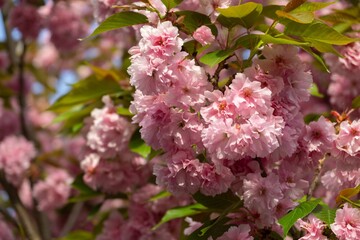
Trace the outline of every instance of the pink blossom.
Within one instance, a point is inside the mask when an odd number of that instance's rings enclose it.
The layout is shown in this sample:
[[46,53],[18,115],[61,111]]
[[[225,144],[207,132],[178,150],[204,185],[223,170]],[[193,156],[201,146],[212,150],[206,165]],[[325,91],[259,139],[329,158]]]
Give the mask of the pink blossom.
[[251,229],[249,225],[247,224],[240,224],[240,225],[236,227],[234,226],[230,227],[228,231],[224,233],[221,237],[218,238],[218,240],[252,240],[254,239],[250,234]]
[[1,53],[0,51],[0,70],[4,71],[5,70],[7,69],[10,63],[8,55],[6,52],[2,51]]
[[102,231],[96,238],[96,240],[108,240],[121,239],[122,229],[123,231],[122,226],[124,225],[124,221],[120,213],[114,210],[106,220],[102,229]]
[[129,154],[124,153],[120,159],[109,160],[103,159],[97,154],[93,153],[87,155],[81,163],[81,167],[85,173],[84,178],[85,183],[95,190],[99,190],[108,193],[112,194],[120,192],[125,192],[129,191],[138,185],[146,181],[149,174],[149,171],[145,165],[145,159],[128,153]]
[[34,198],[38,201],[38,206],[37,206],[40,211],[50,211],[63,206],[67,201],[70,195],[72,178],[68,174],[67,172],[61,169],[51,169],[48,174],[45,180],[37,182],[34,187],[33,192]]
[[15,186],[19,186],[25,176],[27,170],[30,166],[31,159],[35,157],[36,153],[35,146],[34,148],[33,144],[22,137],[17,137],[12,135],[5,138],[0,144],[0,167],[5,173],[6,179]]
[[188,227],[184,229],[184,235],[190,236],[189,235],[191,234],[203,225],[201,224],[203,223],[195,221],[190,217],[186,217],[185,220],[189,225]]
[[200,44],[204,46],[205,45],[210,44],[215,40],[215,36],[212,33],[210,28],[204,25],[200,27],[196,29],[196,30],[193,34],[194,39],[200,43]]
[[213,196],[226,192],[229,188],[231,184],[234,180],[235,179],[233,175],[230,170],[226,167],[222,166],[216,166],[205,163],[204,163],[202,167],[201,176],[202,181],[200,191],[205,195]]
[[2,99],[0,99],[0,130],[1,128],[0,135],[0,141],[1,141],[6,137],[10,135],[17,134],[20,129],[19,117],[18,116],[15,112],[9,109],[7,109],[3,106],[4,104]]
[[0,219],[0,239],[3,240],[15,240],[15,238],[10,226],[2,219]]
[[51,32],[51,40],[55,46],[57,48],[62,51],[70,51],[75,49],[80,43],[79,39],[85,37],[86,32],[86,28],[85,24],[77,14],[63,2],[57,2],[54,6],[50,15],[49,20],[48,27]]
[[303,136],[303,140],[307,143],[309,151],[315,151],[320,152],[324,154],[332,149],[335,138],[335,129],[333,123],[332,123],[328,120],[322,116],[321,116],[319,120],[315,122],[315,121],[311,122],[307,127],[306,125],[306,133],[304,137]]
[[342,209],[338,209],[336,212],[336,216],[335,221],[334,223],[330,225],[331,229],[335,234],[338,238],[340,240],[355,240],[360,239],[360,210],[356,208],[351,208],[349,204],[347,202]]
[[360,120],[356,120],[351,123],[347,121],[342,122],[340,125],[340,129],[337,140],[336,141],[337,148],[343,151],[344,151],[352,156],[358,155],[360,152]]
[[244,184],[243,188],[244,192],[244,206],[250,209],[252,209],[262,214],[262,212],[271,212],[276,206],[283,197],[283,193],[282,193],[278,175],[271,173],[266,177],[262,177],[259,173],[249,173],[244,180]]
[[128,148],[128,144],[134,130],[132,125],[124,118],[117,114],[116,109],[113,105],[110,98],[107,96],[102,99],[106,104],[105,108],[99,109],[95,109],[91,112],[91,116],[93,121],[89,131],[87,135],[87,144],[91,149],[95,151],[99,154],[104,158],[113,158],[119,154],[127,148]]
[[42,20],[37,10],[34,6],[25,3],[21,3],[13,8],[11,12],[10,19],[10,24],[11,26],[16,28],[20,31],[24,38],[29,39],[36,39],[39,33],[42,26]]
[[342,48],[340,52],[344,57],[338,59],[339,63],[341,64],[347,69],[351,71],[358,71],[360,67],[360,56],[359,58],[360,52],[360,44],[359,42],[355,42],[353,43],[348,45]]
[[323,231],[326,226],[324,223],[312,215],[311,214],[308,218],[308,221],[298,220],[298,221],[300,224],[300,228],[304,229],[306,231],[306,235],[300,238],[300,240],[327,240],[328,238],[322,234]]
[[186,193],[194,194],[199,190],[201,183],[200,175],[202,170],[202,166],[198,159],[193,158],[190,154],[181,151],[174,154],[166,156],[171,158],[167,167],[163,166],[159,164],[154,166],[154,175],[157,175],[156,183],[161,186],[164,186],[171,192],[175,195],[180,195]]
[[178,37],[178,29],[172,25],[172,23],[168,21],[157,24],[159,25],[155,28],[150,26],[145,26],[140,29],[140,31],[142,38],[139,42],[139,46],[141,54],[147,55],[151,59],[158,61],[172,56],[176,53],[180,52],[183,41],[182,39]]

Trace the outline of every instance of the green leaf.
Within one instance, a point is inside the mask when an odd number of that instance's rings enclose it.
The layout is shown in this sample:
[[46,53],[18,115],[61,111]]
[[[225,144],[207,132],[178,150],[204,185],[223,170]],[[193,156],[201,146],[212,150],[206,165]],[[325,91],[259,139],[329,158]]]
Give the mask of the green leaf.
[[233,6],[226,8],[217,8],[216,10],[224,16],[230,18],[242,18],[248,15],[255,10],[260,12],[260,14],[262,10],[262,6],[263,5],[252,2],[248,2],[237,6]]
[[229,229],[231,225],[226,225],[227,222],[229,222],[230,218],[224,217],[219,217],[212,220],[207,221],[199,228],[192,233],[187,239],[190,240],[207,240],[211,237],[213,238],[211,239],[216,239]]
[[255,22],[258,18],[262,11],[263,7],[261,4],[256,3],[252,2],[248,2],[237,6],[233,6],[226,8],[218,8],[216,9],[220,14],[217,20],[219,23],[228,28],[231,28],[239,24],[245,27],[246,28],[250,28]]
[[144,24],[148,22],[148,21],[147,17],[139,13],[133,12],[118,12],[120,13],[116,13],[103,21],[94,31],[92,34],[87,37],[87,38],[92,37],[105,32],[112,30],[118,29],[124,27],[140,24]]
[[63,96],[58,99],[49,109],[52,110],[56,110],[61,108],[65,106],[71,106],[82,103],[102,97],[103,95],[121,92],[122,90],[118,82],[117,82],[111,78],[102,78],[100,79],[93,75],[90,76],[72,85],[72,90]]
[[199,59],[200,61],[201,62],[212,67],[228,58],[229,57],[233,54],[233,51],[231,50],[216,50],[218,51],[211,52],[204,55]]
[[181,218],[198,214],[202,212],[207,209],[206,207],[201,204],[197,203],[197,204],[190,205],[182,207],[174,208],[167,211],[158,224],[153,227],[153,230],[157,229],[158,227],[167,222],[171,220]]
[[163,191],[159,193],[150,198],[149,201],[156,201],[160,199],[168,197],[172,195],[170,192],[166,191]]
[[356,109],[359,108],[360,108],[360,96],[357,96],[354,100],[353,98],[352,104],[352,108]]
[[217,34],[217,29],[212,23],[209,17],[208,16],[197,12],[191,11],[179,11],[174,13],[179,17],[177,18],[184,17],[182,23],[187,31],[189,31],[190,34],[194,33],[196,29],[203,25],[207,26],[211,29],[213,34],[216,36]]
[[307,124],[308,124],[313,121],[317,121],[321,116],[321,114],[309,113],[311,114],[307,114],[304,118],[304,122]]
[[241,201],[240,198],[235,195],[229,190],[228,192],[214,196],[215,197],[210,196],[206,196],[198,192],[192,196],[198,203],[200,203],[205,206],[212,209],[224,209],[228,208],[233,205],[241,205]]
[[360,185],[356,186],[358,187],[352,188],[348,188],[341,190],[336,198],[336,202],[338,205],[342,203],[343,203],[343,198],[341,197],[350,198],[351,198],[355,196],[360,193]]
[[233,48],[236,49],[240,47],[246,48],[247,49],[251,49],[255,48],[260,40],[260,35],[251,34],[240,37],[236,40],[234,45]]
[[311,42],[314,40],[318,42],[326,43],[330,44],[339,45],[344,45],[348,44],[357,40],[358,39],[353,39],[343,35],[325,24],[320,22],[316,22],[309,24],[302,24],[294,22],[286,23],[285,30],[285,34],[289,35],[293,35],[301,37],[305,40]]
[[76,189],[81,193],[98,193],[95,191],[86,184],[83,180],[83,174],[77,176],[71,185],[72,187]]
[[312,43],[312,47],[316,48],[319,52],[326,53],[332,53],[340,57],[343,57],[332,45],[327,43],[319,42],[315,40],[312,40],[311,43]]
[[264,16],[274,20],[278,18],[277,14],[276,16],[276,11],[283,9],[283,6],[277,5],[267,5],[269,6],[264,6],[263,8],[262,15],[264,15]]
[[314,210],[312,213],[313,214],[319,219],[324,222],[328,225],[332,224],[334,221],[336,214],[336,209],[332,209],[327,206],[326,204],[320,203]]
[[359,202],[355,202],[351,200],[346,197],[342,196],[339,197],[343,200],[345,200],[343,201],[349,203],[354,207],[360,208],[360,203]]
[[279,223],[283,228],[284,233],[283,236],[286,237],[290,229],[298,219],[302,218],[306,216],[312,212],[319,203],[321,199],[316,199],[314,200],[301,203],[286,215],[279,219]]
[[265,43],[285,44],[288,44],[298,46],[307,46],[311,44],[305,42],[301,42],[291,39],[276,37],[274,37],[270,35],[266,34],[262,35],[259,35],[260,39]]
[[319,68],[324,71],[330,73],[330,71],[328,67],[325,62],[325,61],[322,56],[314,52],[313,52],[311,48],[306,46],[301,46],[301,48],[307,52],[316,60],[319,65]]
[[292,0],[284,7],[284,11],[287,12],[289,12],[295,9],[307,1],[305,0]]
[[322,9],[331,5],[335,3],[335,1],[333,2],[306,2],[302,4],[290,12],[296,13],[294,12],[313,12]]
[[147,158],[151,151],[151,147],[149,146],[142,140],[141,135],[139,131],[136,131],[133,135],[130,141],[129,146],[130,150],[135,153],[137,153],[142,156],[142,157]]
[[287,12],[279,10],[275,12],[276,13],[278,17],[286,18],[299,23],[311,23],[314,19],[314,13],[310,12],[311,11],[303,12]]
[[91,240],[95,239],[95,238],[91,232],[89,232],[81,230],[77,230],[77,231],[70,232],[67,236],[60,238],[57,239],[60,240],[80,240],[78,239],[85,240]]
[[323,94],[319,92],[317,85],[314,83],[313,82],[309,90],[311,95],[315,97],[322,98],[324,98],[324,95]]
[[166,7],[168,11],[169,10],[175,7],[180,4],[183,0],[161,0]]
[[77,176],[71,185],[71,186],[79,191],[79,195],[73,197],[69,199],[69,202],[77,202],[86,201],[93,198],[98,197],[102,195],[102,193],[96,191],[89,187],[83,180],[83,174]]
[[131,113],[128,108],[120,107],[117,108],[117,112],[119,115],[126,116],[132,116],[135,115]]
[[98,197],[102,196],[102,193],[98,192],[94,192],[90,193],[81,193],[78,195],[73,197],[68,200],[69,203],[81,202],[85,201]]

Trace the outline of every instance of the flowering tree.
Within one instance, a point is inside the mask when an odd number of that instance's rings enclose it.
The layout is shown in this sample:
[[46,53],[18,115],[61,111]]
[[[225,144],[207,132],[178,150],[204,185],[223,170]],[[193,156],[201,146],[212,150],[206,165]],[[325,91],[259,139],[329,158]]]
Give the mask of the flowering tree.
[[[357,1],[341,1],[337,2],[296,0],[287,1],[175,0],[159,0],[137,1],[117,0],[71,1],[9,0],[0,2],[5,38],[0,51],[0,240],[24,239],[169,240],[187,239],[191,240],[310,239],[360,239],[360,60],[360,11]],[[64,95],[62,83],[70,75],[76,79]]]

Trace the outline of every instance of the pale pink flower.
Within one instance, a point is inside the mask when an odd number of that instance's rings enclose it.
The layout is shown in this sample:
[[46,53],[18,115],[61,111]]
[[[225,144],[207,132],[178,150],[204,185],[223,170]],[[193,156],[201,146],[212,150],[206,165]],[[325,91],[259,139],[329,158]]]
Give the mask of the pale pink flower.
[[309,152],[315,151],[320,152],[324,154],[332,149],[335,138],[336,137],[335,132],[334,124],[330,122],[331,121],[327,119],[322,116],[321,116],[318,121],[314,121],[309,124],[306,128],[306,132],[304,138],[303,136],[303,140],[307,143],[308,147]]
[[70,195],[71,189],[71,183],[73,180],[65,170],[59,169],[52,169],[48,172],[48,176],[42,181],[37,182],[34,186],[33,191],[33,197],[37,200],[38,204],[37,206],[40,211],[51,211],[61,207],[66,203]]
[[33,144],[22,137],[8,136],[0,143],[0,168],[5,172],[5,176],[7,180],[15,186],[19,186],[25,176],[26,172],[30,166],[31,159],[35,157],[36,153],[35,148]]
[[306,232],[305,236],[301,237],[300,240],[327,240],[328,238],[322,234],[323,231],[326,226],[324,223],[312,215],[311,214],[308,218],[308,221],[304,221],[300,219],[298,221],[300,224],[300,228],[304,229]]
[[83,181],[95,190],[99,190],[103,192],[112,194],[122,192],[127,192],[133,189],[134,187],[146,182],[149,175],[149,170],[146,165],[146,160],[131,153],[124,152],[120,159],[109,160],[103,159],[98,155],[94,153],[88,154],[81,163],[81,167],[85,173]]
[[360,152],[360,120],[356,120],[351,123],[347,121],[342,122],[340,125],[340,130],[337,138],[336,141],[337,148],[343,151],[344,151],[352,156],[358,155]]
[[200,222],[195,221],[190,217],[186,217],[185,220],[189,225],[188,227],[184,229],[184,235],[187,235],[188,236],[198,229],[198,228],[202,226],[202,223]]
[[233,226],[229,228],[227,232],[226,232],[220,237],[216,239],[218,240],[252,240],[254,239],[250,234],[251,229],[249,225],[247,224],[241,224],[238,226]]
[[249,173],[244,180],[244,184],[243,188],[244,192],[244,206],[250,209],[256,210],[260,213],[263,211],[270,211],[274,209],[279,202],[283,197],[283,193],[282,193],[278,175],[271,173],[266,177],[262,177],[259,173]]
[[194,39],[200,43],[200,44],[204,46],[205,45],[210,44],[215,40],[215,36],[212,33],[210,28],[204,25],[200,27],[196,29],[196,30],[193,34]]
[[178,29],[172,25],[172,23],[168,21],[157,24],[159,25],[155,28],[150,26],[145,26],[140,29],[140,31],[142,38],[139,42],[139,47],[141,53],[147,56],[151,59],[161,59],[165,60],[168,57],[170,57],[177,53],[181,51],[181,47],[183,44],[183,40],[178,37]]
[[201,178],[202,182],[201,185],[200,190],[204,195],[213,196],[226,192],[229,188],[231,184],[235,179],[229,168],[223,166],[219,166],[211,165],[207,163],[203,163],[202,165]]
[[132,135],[134,128],[125,118],[116,113],[116,109],[113,105],[110,98],[106,95],[103,99],[106,105],[103,109],[95,109],[91,112],[91,116],[93,121],[89,131],[87,134],[87,145],[93,150],[100,154],[102,158],[113,158],[122,153],[126,149],[128,148],[129,141]]
[[174,154],[169,154],[164,157],[170,158],[168,166],[163,166],[159,164],[154,166],[154,174],[157,178],[156,183],[161,186],[164,186],[171,192],[175,195],[180,195],[186,193],[194,194],[198,191],[201,185],[201,177],[202,165],[199,160],[194,158],[189,154],[185,152],[180,151]]
[[352,208],[347,202],[342,209],[338,209],[336,212],[336,216],[335,221],[334,223],[330,225],[331,229],[335,234],[338,238],[340,240],[356,240],[360,239],[360,210],[356,208]]
[[358,72],[360,67],[360,42],[357,41],[353,43],[346,46],[342,48],[340,52],[345,57],[341,58],[338,58],[338,61],[347,69],[351,71],[355,71]]

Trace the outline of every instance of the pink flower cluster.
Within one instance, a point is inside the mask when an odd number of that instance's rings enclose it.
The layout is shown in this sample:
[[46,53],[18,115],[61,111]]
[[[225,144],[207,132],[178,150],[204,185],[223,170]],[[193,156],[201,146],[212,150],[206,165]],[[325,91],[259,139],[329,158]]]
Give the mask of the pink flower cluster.
[[11,27],[16,28],[19,30],[25,39],[29,39],[33,40],[36,39],[41,29],[43,22],[41,17],[36,7],[35,7],[30,4],[24,3],[20,3],[20,4],[14,7],[11,12],[10,19],[10,23]]
[[4,103],[1,98],[0,100],[0,130],[1,128],[0,135],[0,141],[2,141],[6,136],[17,134],[20,129],[20,125],[17,114],[13,111],[9,109],[5,108]]
[[360,238],[360,210],[357,208],[352,208],[347,202],[342,209],[337,209],[336,214],[335,222],[331,225],[331,229],[335,234],[339,240],[355,240]]
[[346,109],[351,106],[352,100],[356,97],[360,95],[360,85],[358,80],[358,76],[360,73],[360,42],[358,41],[351,44],[341,47],[339,52],[345,57],[343,58],[337,57],[333,55],[326,55],[326,59],[331,71],[331,75],[330,76],[331,80],[330,84],[328,88],[328,93],[330,97],[330,102],[337,110],[342,111]]
[[86,142],[88,149],[88,153],[81,163],[81,167],[85,173],[84,180],[88,185],[95,189],[108,193],[128,192],[134,187],[146,181],[149,174],[149,170],[145,159],[136,154],[131,152],[128,147],[130,139],[134,131],[134,127],[123,117],[117,114],[115,107],[108,96],[103,97],[105,105],[102,109],[94,109],[91,114],[88,130],[86,137]]
[[86,35],[87,28],[85,24],[81,19],[79,15],[75,12],[64,2],[61,1],[56,3],[49,14],[48,27],[51,32],[51,40],[55,47],[61,51],[69,51],[73,50],[81,44],[79,39],[85,37]]
[[147,184],[135,191],[128,204],[128,213],[126,218],[122,216],[119,212],[113,210],[109,218],[104,222],[104,226],[101,233],[97,236],[96,240],[110,240],[114,239],[133,240],[133,239],[144,240],[156,239],[161,240],[174,240],[178,239],[180,228],[179,221],[174,221],[164,224],[155,230],[150,229],[159,222],[162,216],[169,208],[173,207],[182,202],[186,203],[186,200],[180,198],[169,197],[157,200],[148,200],[153,196],[160,192],[162,188],[151,184]]
[[33,191],[33,197],[37,200],[38,204],[37,206],[39,211],[51,211],[55,209],[63,206],[67,201],[70,195],[71,189],[71,184],[73,180],[65,170],[59,169],[50,169],[48,172],[48,176],[42,181],[37,182],[34,186]]
[[4,171],[5,175],[7,181],[16,186],[20,186],[30,165],[32,158],[34,158],[36,154],[36,151],[32,143],[28,141],[22,137],[17,137],[12,135],[5,138],[0,144],[0,170]]
[[15,240],[14,234],[12,233],[11,229],[7,223],[2,219],[0,219],[0,239],[5,240]]

